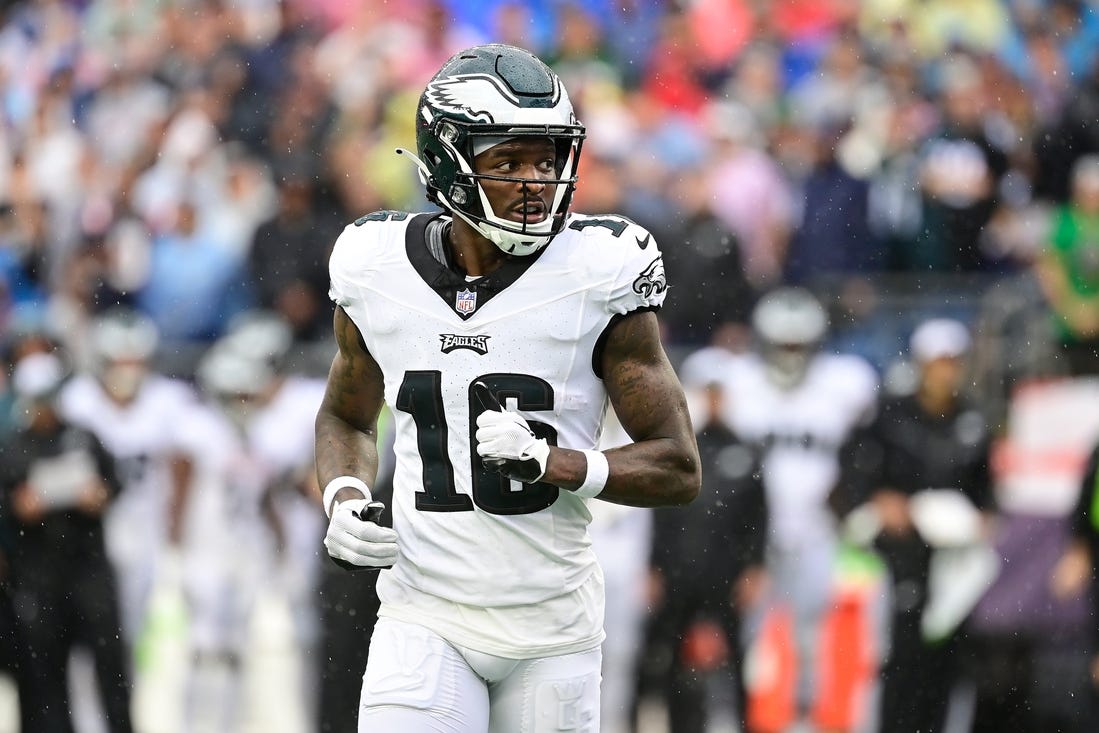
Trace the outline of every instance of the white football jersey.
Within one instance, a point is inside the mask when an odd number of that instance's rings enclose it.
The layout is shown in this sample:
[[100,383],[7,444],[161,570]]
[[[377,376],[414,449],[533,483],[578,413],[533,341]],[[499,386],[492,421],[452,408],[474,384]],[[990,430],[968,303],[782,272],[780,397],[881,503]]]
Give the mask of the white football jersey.
[[494,273],[470,281],[439,263],[424,244],[427,224],[439,215],[378,212],[349,225],[337,241],[331,258],[332,298],[352,318],[384,376],[385,397],[395,420],[394,526],[400,536],[399,562],[378,579],[383,612],[424,623],[461,645],[503,656],[524,658],[594,647],[602,638],[602,580],[586,529],[591,517],[585,499],[546,483],[520,484],[482,467],[473,443],[478,406],[470,387],[483,380],[505,405],[527,419],[537,434],[560,446],[588,450],[598,443],[608,401],[598,368],[601,340],[615,316],[661,306],[666,286],[661,255],[648,231],[621,217],[574,216],[546,248],[531,256],[511,259]]
[[839,477],[839,450],[854,428],[873,413],[879,379],[873,367],[859,356],[822,354],[814,356],[804,380],[789,390],[780,389],[768,378],[766,363],[756,354],[728,360],[723,383],[726,396],[724,402],[725,420],[742,439],[763,445],[765,449],[762,471],[770,515],[771,540],[779,546],[789,548],[811,546],[829,538],[835,527],[827,500]]
[[88,373],[76,376],[65,385],[59,397],[59,409],[68,420],[87,429],[95,434],[115,460],[123,490],[112,511],[119,511],[118,506],[143,515],[140,521],[150,523],[158,527],[165,527],[167,503],[171,488],[168,459],[177,449],[176,421],[178,416],[194,399],[193,390],[184,382],[154,374],[146,376],[133,400],[122,406],[109,397],[95,377]]
[[269,402],[261,407],[248,423],[248,439],[252,449],[260,459],[264,460],[276,474],[297,470],[304,466],[311,466],[314,458],[314,439],[313,422],[324,396],[325,380],[301,376],[289,376],[281,384]]
[[[276,483],[296,482],[315,476],[314,459],[314,422],[325,392],[325,379],[294,375],[284,379],[271,399],[254,414],[248,424],[247,435],[252,454],[263,464]],[[316,586],[323,563],[329,563],[322,542],[328,522],[320,508],[319,495],[308,497],[295,489],[275,490],[271,499],[272,508],[281,526],[283,547],[277,571],[285,588],[290,592],[292,600],[308,607],[309,618],[303,620],[306,625],[311,624],[316,596]]]
[[184,527],[184,542],[189,558],[201,558],[211,563],[211,572],[228,572],[231,566],[230,560],[246,551],[259,556],[254,545],[265,535],[259,507],[261,496],[272,476],[272,470],[268,463],[253,454],[241,432],[216,404],[198,401],[176,417],[180,449],[193,461],[192,478]]

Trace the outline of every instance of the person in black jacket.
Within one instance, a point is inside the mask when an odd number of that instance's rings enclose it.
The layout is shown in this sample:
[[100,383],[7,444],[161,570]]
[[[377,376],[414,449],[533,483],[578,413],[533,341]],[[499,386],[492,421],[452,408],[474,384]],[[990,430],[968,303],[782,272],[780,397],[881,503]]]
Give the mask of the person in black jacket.
[[1090,674],[1094,692],[1085,714],[1094,724],[1099,722],[1099,573],[1096,569],[1099,558],[1099,442],[1092,449],[1081,477],[1079,497],[1072,513],[1071,542],[1055,568],[1051,581],[1054,597],[1065,598],[1088,591],[1093,605]]
[[4,518],[15,529],[10,558],[16,620],[25,653],[19,664],[22,729],[36,733],[73,733],[66,673],[72,647],[84,644],[94,656],[102,703],[111,733],[131,733],[129,672],[122,643],[115,577],[106,555],[101,514],[120,487],[109,455],[93,434],[66,423],[55,409],[53,400],[66,372],[59,358],[46,352],[24,356],[15,367],[12,382],[17,397],[16,410],[21,426],[0,445],[0,494]]
[[920,622],[929,599],[929,582],[933,548],[917,529],[913,516],[912,497],[927,489],[952,489],[963,493],[978,510],[990,504],[989,431],[984,417],[961,393],[970,338],[966,326],[957,320],[940,318],[925,321],[916,328],[910,340],[910,354],[920,375],[914,393],[884,397],[874,422],[854,436],[844,450],[845,510],[864,503],[872,507],[880,528],[873,545],[889,569],[891,602],[889,654],[883,666],[880,711],[881,733],[934,733],[944,728],[951,686],[956,674],[949,639],[936,645],[925,640]]
[[[709,696],[719,672],[726,672],[734,681],[733,703],[743,726],[745,702],[741,621],[759,599],[765,581],[763,565],[767,526],[766,506],[760,475],[758,449],[744,442],[719,419],[723,390],[712,382],[703,388],[704,406],[696,431],[704,482],[698,500],[684,508],[655,510],[651,562],[661,601],[650,622],[648,655],[651,675],[664,678],[671,733],[702,733],[715,714],[718,702]],[[663,658],[664,665],[653,664]]]

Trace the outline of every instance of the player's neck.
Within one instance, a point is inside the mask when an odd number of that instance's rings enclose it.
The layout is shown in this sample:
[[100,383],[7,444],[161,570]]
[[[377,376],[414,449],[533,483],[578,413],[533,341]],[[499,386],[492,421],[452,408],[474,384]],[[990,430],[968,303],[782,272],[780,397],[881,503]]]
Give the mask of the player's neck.
[[444,236],[444,240],[449,252],[452,267],[463,274],[476,277],[487,275],[499,268],[506,261],[507,256],[489,240],[460,219],[456,219]]

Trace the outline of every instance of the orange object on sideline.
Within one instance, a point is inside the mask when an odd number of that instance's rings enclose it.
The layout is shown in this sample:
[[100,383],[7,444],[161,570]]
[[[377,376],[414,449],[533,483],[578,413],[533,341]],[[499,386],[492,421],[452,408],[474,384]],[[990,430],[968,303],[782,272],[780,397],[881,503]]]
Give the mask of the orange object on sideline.
[[815,728],[825,731],[850,731],[861,723],[867,709],[867,700],[876,672],[872,629],[869,622],[868,605],[870,600],[864,589],[849,588],[838,591],[834,607],[824,618],[820,632],[817,677],[818,687],[812,715]]
[[771,609],[765,615],[758,635],[748,652],[746,663],[747,720],[748,730],[754,733],[781,733],[795,722],[798,665],[792,613],[787,608],[779,606]]

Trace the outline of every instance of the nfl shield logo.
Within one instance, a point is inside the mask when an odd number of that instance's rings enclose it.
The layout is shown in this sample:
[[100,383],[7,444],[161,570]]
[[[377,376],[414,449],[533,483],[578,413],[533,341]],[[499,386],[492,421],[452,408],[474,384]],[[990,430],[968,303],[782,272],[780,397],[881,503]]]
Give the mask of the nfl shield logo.
[[476,302],[477,296],[476,291],[470,291],[468,288],[456,293],[455,310],[461,314],[468,314],[473,312],[477,306]]

